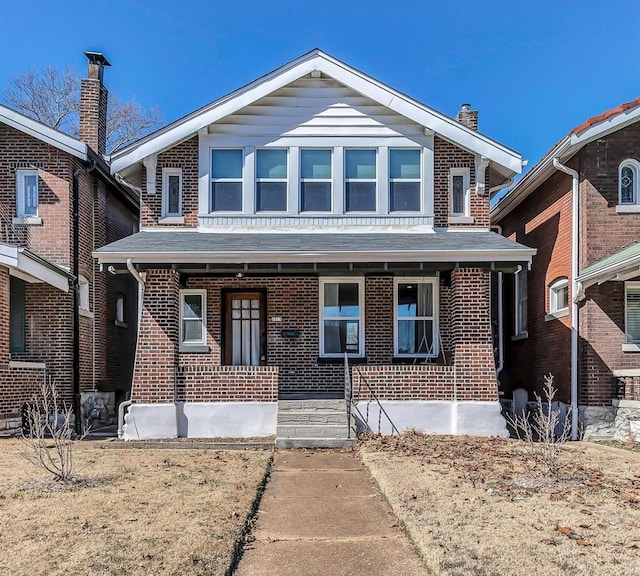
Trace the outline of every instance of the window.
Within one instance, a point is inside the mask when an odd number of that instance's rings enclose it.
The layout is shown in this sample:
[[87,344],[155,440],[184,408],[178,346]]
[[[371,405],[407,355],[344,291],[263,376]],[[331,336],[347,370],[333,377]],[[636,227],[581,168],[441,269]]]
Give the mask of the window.
[[569,297],[568,278],[561,278],[554,281],[549,288],[549,312],[552,314],[560,312],[567,311],[569,306]]
[[211,151],[211,211],[231,211],[240,212],[243,208],[242,196],[243,184],[243,164],[244,160],[243,149],[217,149]]
[[122,327],[126,327],[126,324],[124,316],[125,304],[125,296],[121,293],[116,294],[115,307],[115,325]]
[[256,154],[256,211],[287,211],[287,150],[270,150],[258,150]]
[[452,168],[450,172],[451,215],[455,217],[462,216],[470,216],[470,172],[469,168]]
[[345,212],[364,212],[376,210],[376,150],[354,150],[345,150]]
[[300,154],[301,172],[301,211],[306,212],[329,212],[332,208],[331,196],[332,196],[332,150],[301,150]]
[[640,343],[640,282],[625,282],[626,297],[625,316],[625,330],[627,343]]
[[32,217],[38,215],[38,206],[39,202],[38,193],[38,170],[16,170],[17,186],[17,217]]
[[420,278],[405,278],[395,280],[395,308],[394,312],[395,324],[395,355],[399,357],[436,357],[438,353],[437,332],[437,279],[427,280]]
[[354,356],[364,356],[364,323],[363,314],[364,280],[340,278],[341,279],[320,279],[320,356],[336,357],[343,356],[345,352]]
[[9,334],[10,352],[25,352],[25,335],[26,331],[25,320],[25,282],[20,279],[10,276],[10,292],[9,296],[10,304],[10,315]]
[[421,207],[420,193],[421,189],[421,170],[420,165],[421,155],[419,150],[407,149],[394,149],[389,151],[389,176],[390,212],[420,211]]
[[179,168],[163,168],[162,173],[162,216],[181,216],[182,212],[182,170]]
[[79,283],[78,287],[79,291],[79,309],[82,311],[90,311],[90,288],[88,280],[83,276],[79,276]]
[[206,344],[205,318],[206,302],[206,290],[180,290],[180,345],[202,345]]
[[627,159],[622,162],[619,167],[619,205],[635,205],[640,204],[638,190],[638,186],[640,170],[640,163],[632,159]]
[[514,336],[527,336],[527,269],[519,266],[519,270],[514,275],[514,286],[515,284],[514,297],[515,306],[514,315]]

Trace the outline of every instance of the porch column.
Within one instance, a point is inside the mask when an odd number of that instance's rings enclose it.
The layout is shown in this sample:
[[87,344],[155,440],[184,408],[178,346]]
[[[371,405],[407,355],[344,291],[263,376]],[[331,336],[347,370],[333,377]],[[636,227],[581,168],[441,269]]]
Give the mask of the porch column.
[[137,348],[132,391],[132,401],[139,403],[169,403],[175,401],[176,373],[178,357],[179,322],[179,274],[174,270],[155,269],[147,271],[143,297],[143,308]]
[[10,359],[10,304],[9,300],[10,296],[10,276],[7,268],[0,266],[0,366],[7,366]]
[[497,381],[493,348],[490,311],[490,271],[478,268],[460,268],[453,271],[451,277],[451,307],[452,339],[454,350],[454,361],[456,369],[457,400],[473,400],[498,401]]

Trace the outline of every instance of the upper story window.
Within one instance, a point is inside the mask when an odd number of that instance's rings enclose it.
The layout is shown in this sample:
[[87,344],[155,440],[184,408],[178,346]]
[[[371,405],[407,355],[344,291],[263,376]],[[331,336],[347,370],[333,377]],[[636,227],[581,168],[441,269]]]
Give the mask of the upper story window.
[[90,287],[89,282],[84,276],[80,275],[78,280],[79,300],[78,299],[80,311],[90,312]]
[[242,149],[213,149],[211,153],[211,192],[210,207],[212,212],[225,211],[240,212],[243,208],[242,194],[243,188],[243,173],[244,155]]
[[347,149],[345,153],[345,212],[368,212],[376,210],[377,185],[376,156],[376,150]]
[[287,166],[287,151],[278,149],[261,149],[256,152],[256,212],[269,211],[287,211],[287,206],[288,173]]
[[163,217],[178,216],[182,215],[182,172],[181,168],[163,168],[162,173],[162,213]]
[[330,212],[332,208],[332,150],[304,149],[300,153],[300,165],[301,185],[300,192],[301,212]]
[[622,162],[619,167],[619,178],[618,182],[619,190],[619,205],[635,205],[640,204],[638,189],[639,184],[640,164],[637,160],[627,159]]
[[450,193],[450,204],[451,216],[458,217],[466,217],[470,216],[470,168],[452,168],[450,171],[449,185]]
[[550,314],[557,314],[568,310],[569,304],[569,295],[568,278],[559,278],[552,283],[549,288],[549,310]]
[[16,170],[17,201],[17,217],[32,217],[38,215],[39,194],[38,193],[38,170],[28,170]]
[[437,279],[407,278],[395,279],[395,355],[399,357],[434,357],[438,356],[437,331]]
[[514,316],[514,336],[519,337],[526,337],[528,328],[527,315],[527,278],[528,274],[526,268],[522,267],[514,274],[514,301],[515,305]]
[[338,357],[343,356],[345,352],[355,356],[364,356],[364,280],[349,278],[321,278],[320,283],[320,356]]
[[415,212],[421,210],[421,155],[420,150],[412,149],[391,149],[389,153],[389,204],[391,212]]

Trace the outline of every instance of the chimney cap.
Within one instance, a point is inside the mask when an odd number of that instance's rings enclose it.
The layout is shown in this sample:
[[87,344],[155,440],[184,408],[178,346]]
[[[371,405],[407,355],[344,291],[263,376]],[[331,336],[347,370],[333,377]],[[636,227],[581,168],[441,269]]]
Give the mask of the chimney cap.
[[104,55],[104,54],[100,52],[95,52],[87,51],[83,53],[88,59],[90,64],[97,64],[103,66],[111,66],[111,65]]
[[469,103],[465,103],[461,104],[461,110],[464,111],[469,111],[471,108],[471,104]]

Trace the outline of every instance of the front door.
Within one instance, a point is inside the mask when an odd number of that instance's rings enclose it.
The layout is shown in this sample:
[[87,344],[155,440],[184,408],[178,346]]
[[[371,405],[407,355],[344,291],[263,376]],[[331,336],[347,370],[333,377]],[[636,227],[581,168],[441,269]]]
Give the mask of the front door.
[[260,292],[228,292],[225,297],[225,361],[227,365],[235,365],[254,366],[265,364],[266,357],[265,344],[266,327],[264,305],[264,294]]

